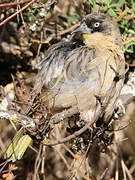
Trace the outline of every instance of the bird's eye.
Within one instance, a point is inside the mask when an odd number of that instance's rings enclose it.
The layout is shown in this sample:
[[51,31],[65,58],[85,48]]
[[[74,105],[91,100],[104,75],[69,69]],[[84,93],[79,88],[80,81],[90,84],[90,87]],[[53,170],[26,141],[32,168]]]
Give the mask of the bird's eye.
[[94,25],[95,28],[99,27],[100,23],[98,22],[97,21]]

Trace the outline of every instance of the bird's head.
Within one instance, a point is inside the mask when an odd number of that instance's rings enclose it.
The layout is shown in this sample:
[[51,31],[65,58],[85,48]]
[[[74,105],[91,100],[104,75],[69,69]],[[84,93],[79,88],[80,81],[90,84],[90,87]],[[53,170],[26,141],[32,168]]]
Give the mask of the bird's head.
[[112,20],[112,18],[108,15],[101,13],[93,13],[84,17],[81,22],[79,26],[72,31],[72,35],[74,33],[81,33],[84,39],[90,38],[91,34],[99,32],[99,33],[103,33],[105,35],[111,35],[113,40],[116,44],[120,45],[122,41],[121,42],[121,38],[120,34],[119,29],[116,22]]

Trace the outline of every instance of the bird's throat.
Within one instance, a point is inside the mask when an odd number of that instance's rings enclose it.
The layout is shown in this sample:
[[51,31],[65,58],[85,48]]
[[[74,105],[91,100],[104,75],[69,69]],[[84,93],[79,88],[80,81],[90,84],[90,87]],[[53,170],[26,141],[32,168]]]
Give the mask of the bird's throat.
[[88,34],[83,34],[83,38],[86,39],[90,37],[92,35]]

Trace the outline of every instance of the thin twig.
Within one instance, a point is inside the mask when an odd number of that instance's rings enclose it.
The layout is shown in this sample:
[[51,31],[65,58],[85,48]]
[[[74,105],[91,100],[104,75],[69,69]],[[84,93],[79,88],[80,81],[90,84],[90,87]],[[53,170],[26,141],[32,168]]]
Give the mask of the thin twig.
[[124,178],[124,180],[127,180],[127,176],[126,175],[124,163],[123,159],[121,159],[121,165]]
[[[129,180],[133,180],[133,178],[126,165],[123,160],[122,153],[121,150],[118,144],[118,150],[119,150],[119,154],[121,159],[121,166],[122,166],[123,176],[124,176],[124,180],[127,180],[127,176],[128,176]],[[126,176],[126,175],[128,175]]]
[[0,26],[4,25],[6,23],[18,14],[24,10],[32,4],[35,0],[33,0],[30,2],[25,6],[21,9],[17,11],[17,12],[10,16],[6,19],[0,23]]
[[118,169],[119,171],[118,164],[118,158],[116,158],[116,165],[115,176],[115,180],[118,180],[119,178],[119,173]]
[[129,180],[133,180],[133,178],[129,170],[123,160],[121,161],[123,161],[123,165],[126,173],[127,173]]
[[[79,24],[75,24],[77,25],[74,25],[71,27],[65,30],[58,32],[57,35],[59,37],[67,33],[68,33],[76,28]],[[50,41],[49,42],[54,38],[55,38],[56,34],[54,32],[51,36],[46,39],[46,41]]]
[[23,4],[30,1],[31,0],[24,0],[22,1],[9,3],[0,4],[0,7],[9,7],[18,5]]
[[61,152],[59,151],[54,147],[53,147],[55,150],[59,155],[65,164],[68,170],[70,169],[70,167],[67,161]]
[[33,177],[34,175],[33,180],[35,180],[37,179],[37,174],[41,161],[41,154],[42,148],[42,144],[40,144],[39,152],[38,152],[35,163],[34,172],[34,173]]
[[108,168],[106,168],[102,174],[99,180],[103,180],[108,170]]
[[41,169],[41,173],[44,177],[45,175],[45,159],[46,151],[46,147],[44,145],[42,148],[42,156]]
[[73,156],[71,157],[75,157],[75,154],[64,144],[62,144],[65,149]]

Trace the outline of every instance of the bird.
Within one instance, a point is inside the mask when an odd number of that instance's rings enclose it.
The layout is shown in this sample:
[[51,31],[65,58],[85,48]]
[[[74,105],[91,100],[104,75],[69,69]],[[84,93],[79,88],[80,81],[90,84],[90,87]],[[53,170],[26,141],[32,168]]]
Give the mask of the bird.
[[[111,86],[116,76],[117,71],[119,75],[123,75],[125,71],[125,63],[123,46],[120,31],[116,22],[107,14],[97,12],[86,15],[80,22],[80,24],[70,33],[79,37],[81,35],[83,42],[83,44],[72,41],[64,42],[60,42],[54,45],[45,53],[45,57],[41,63],[41,68],[37,74],[35,84],[30,96],[32,101],[36,101],[35,100],[38,94],[41,94],[41,99],[44,99],[45,103],[44,104],[50,109],[54,110],[63,109],[67,109],[73,107],[77,107],[80,118],[86,122],[91,122],[102,103],[96,97],[100,97],[102,102],[104,102],[111,88]],[[110,99],[109,103],[104,113],[104,121],[108,121],[108,120],[112,115],[118,98],[123,85],[124,80],[124,76],[117,82],[114,94]]]

